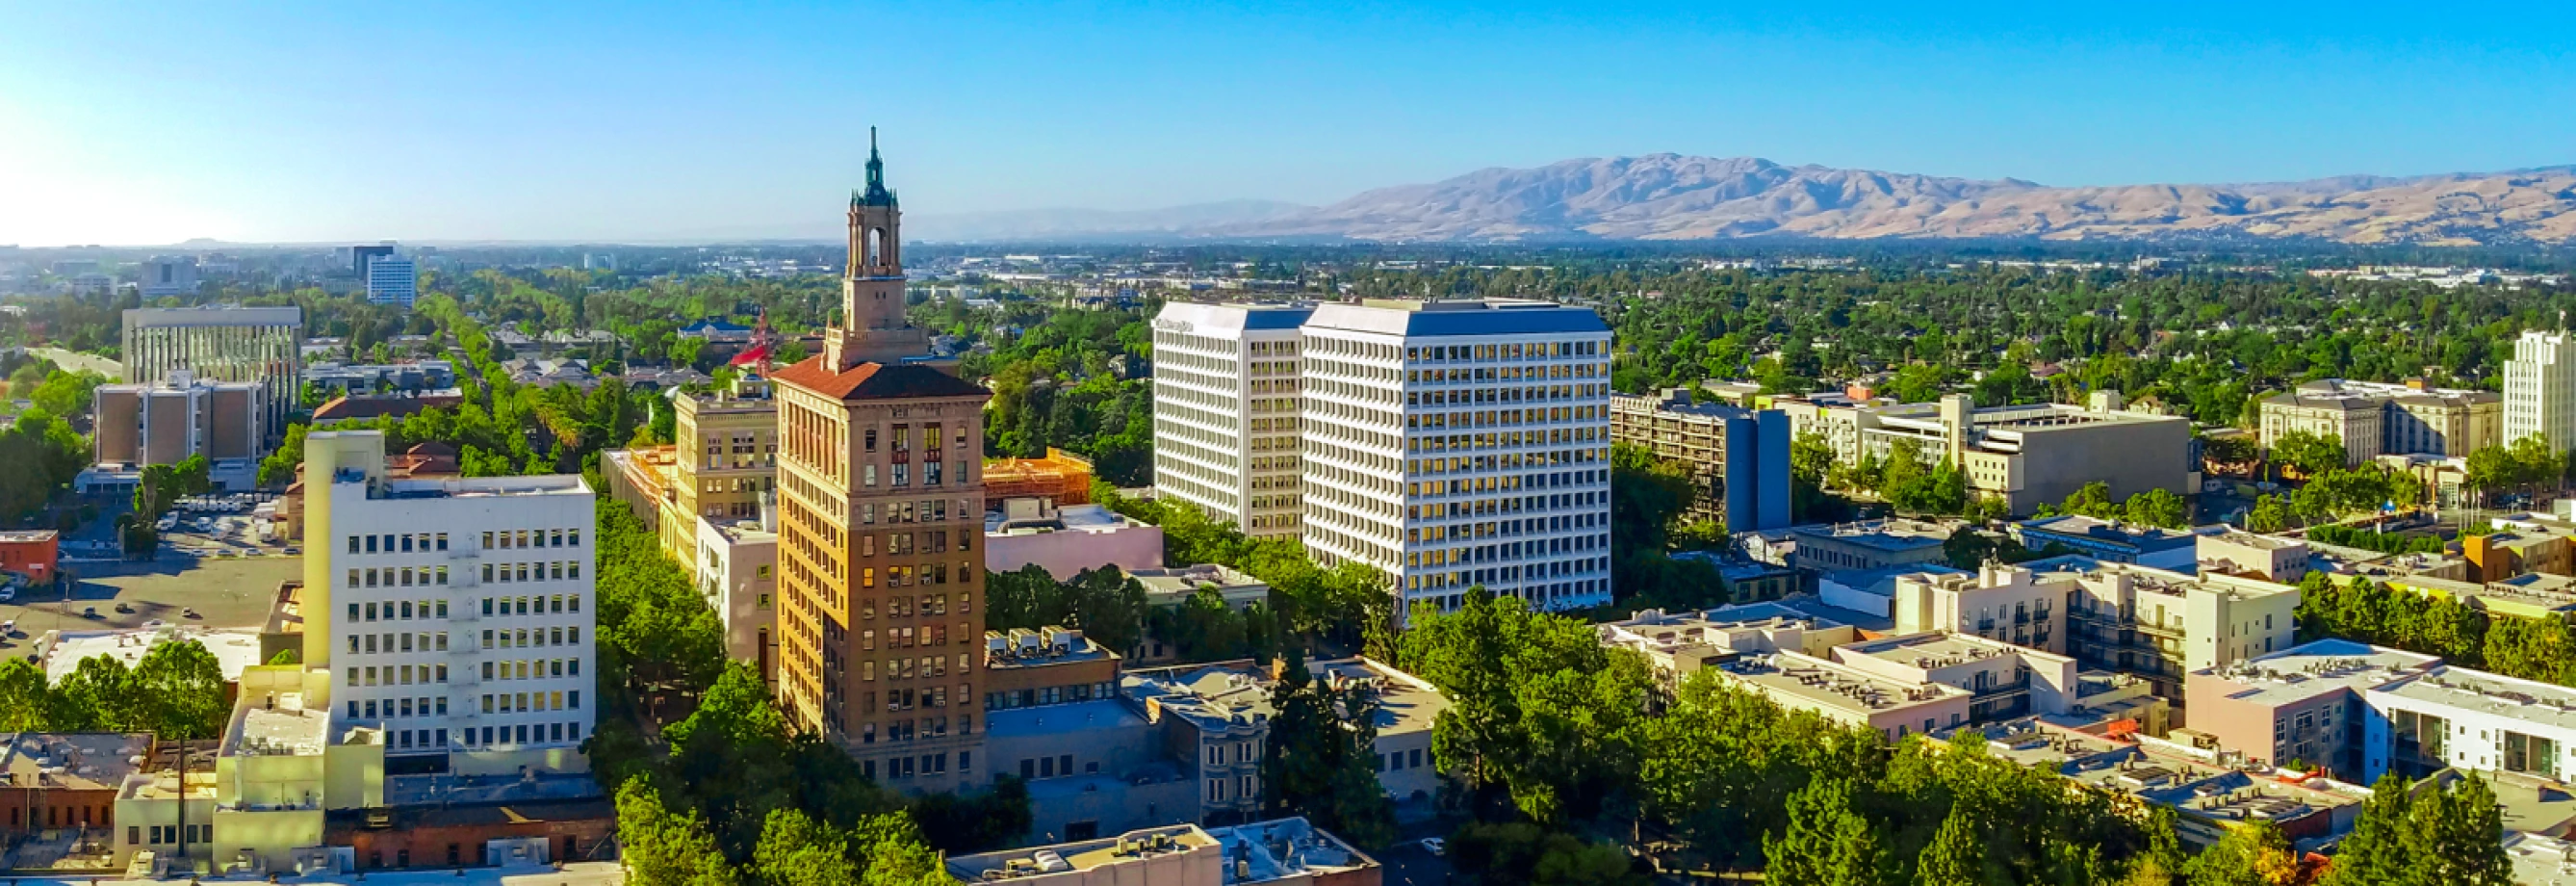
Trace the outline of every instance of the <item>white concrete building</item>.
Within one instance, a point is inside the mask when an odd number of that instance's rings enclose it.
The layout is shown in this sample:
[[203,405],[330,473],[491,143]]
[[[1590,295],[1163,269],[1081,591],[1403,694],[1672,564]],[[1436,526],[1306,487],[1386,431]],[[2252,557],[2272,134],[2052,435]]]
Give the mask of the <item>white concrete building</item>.
[[698,589],[724,625],[730,658],[756,664],[764,678],[774,684],[776,669],[776,571],[778,534],[773,521],[775,512],[764,507],[762,519],[698,518],[696,522],[694,569]]
[[196,257],[164,255],[149,258],[139,264],[140,291],[147,299],[191,294],[199,288],[200,270]]
[[1153,320],[1155,389],[1155,484],[1158,497],[1188,503],[1252,536],[1294,536],[1299,530],[1299,328],[1315,310],[1311,304],[1208,304],[1172,302]]
[[1392,576],[1404,603],[1452,607],[1477,584],[1545,608],[1587,607],[1609,602],[1609,330],[1593,310],[1535,301],[1384,301],[1320,306],[1302,328],[1304,420],[1304,544],[1321,563],[1365,562]]
[[2576,336],[2566,332],[2525,331],[2515,344],[2515,356],[2505,364],[2503,436],[2506,444],[2534,434],[2544,435],[2557,450],[2564,451],[2576,444]]
[[2366,712],[2363,779],[2373,779],[2392,768],[2415,777],[2445,768],[2490,772],[2518,772],[2561,781],[2576,770],[2576,692],[2559,686],[2440,664],[2423,672],[2363,691]]
[[486,773],[587,770],[579,745],[589,734],[596,710],[594,636],[593,491],[576,475],[402,481],[385,475],[385,440],[380,432],[312,432],[305,443],[307,630],[324,632],[328,642],[308,645],[306,666],[333,673],[341,723],[384,729],[387,757],[442,757],[410,763],[423,770]]

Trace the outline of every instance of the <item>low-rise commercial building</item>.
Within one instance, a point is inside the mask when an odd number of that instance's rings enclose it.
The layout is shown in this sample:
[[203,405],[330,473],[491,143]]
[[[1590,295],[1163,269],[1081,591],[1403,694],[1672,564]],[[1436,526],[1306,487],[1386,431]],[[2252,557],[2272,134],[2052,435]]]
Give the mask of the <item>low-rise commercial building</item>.
[[2308,544],[2300,539],[2263,535],[2231,529],[2222,529],[2218,531],[2198,533],[2194,550],[2198,571],[2224,573],[2262,579],[2280,584],[2298,584],[2309,570],[2311,554]]
[[264,664],[247,669],[211,774],[170,771],[130,775],[120,787],[115,818],[124,830],[115,859],[120,866],[132,865],[139,854],[150,853],[141,864],[156,871],[186,869],[171,858],[204,859],[215,874],[285,874],[350,868],[345,855],[332,852],[324,835],[327,811],[384,807],[385,730],[341,721],[331,700],[336,674],[328,668]]
[[2078,666],[2073,658],[1964,634],[1935,631],[1850,643],[1833,649],[1835,662],[1885,678],[1918,686],[1938,684],[1970,692],[1969,722],[1987,722],[2031,714],[2064,715],[2076,706]]
[[1936,523],[1898,519],[1888,519],[1839,524],[1792,527],[1788,532],[1789,552],[1786,556],[1786,565],[1810,574],[1850,570],[1875,570],[1945,562],[1944,545],[1953,529]]
[[1026,498],[1001,501],[984,515],[984,560],[987,572],[1011,572],[1035,564],[1062,581],[1086,570],[1111,567],[1127,570],[1159,568],[1162,564],[1163,536],[1160,526],[1137,521],[1094,504],[1055,506],[1042,499]]
[[1714,666],[1721,679],[1759,693],[1789,709],[1811,711],[1836,722],[1874,730],[1891,742],[1912,734],[1968,724],[1975,697],[1972,692],[1947,685],[1918,683],[1887,677],[1830,660],[1784,650],[1779,653],[1747,655]]
[[59,578],[59,533],[54,530],[0,530],[0,571],[24,577],[30,585],[49,585]]
[[1715,611],[1668,613],[1653,609],[1637,611],[1631,619],[1595,626],[1603,644],[1636,652],[1647,659],[1666,688],[1675,688],[1697,671],[1749,656],[1791,651],[1819,658],[1830,657],[1832,648],[1859,638],[1853,626],[1770,606],[1760,613],[1718,615]]
[[12,844],[37,832],[63,830],[115,833],[117,792],[125,779],[141,767],[134,761],[150,756],[154,736],[142,733],[25,733],[0,733],[0,808],[0,844]]
[[2015,522],[2008,528],[2013,539],[2032,552],[2048,552],[2060,550],[2104,562],[2133,564],[2190,572],[2197,558],[2197,534],[2150,526],[2118,522],[2079,515],[2066,515]]

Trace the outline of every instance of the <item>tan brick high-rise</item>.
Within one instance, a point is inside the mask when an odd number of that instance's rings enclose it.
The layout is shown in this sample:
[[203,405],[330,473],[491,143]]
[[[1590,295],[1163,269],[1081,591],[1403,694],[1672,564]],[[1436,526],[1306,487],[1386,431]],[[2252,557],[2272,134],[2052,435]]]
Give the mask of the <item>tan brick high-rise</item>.
[[981,422],[988,391],[917,360],[927,352],[928,334],[904,318],[904,275],[899,260],[899,212],[872,146],[865,191],[853,195],[842,322],[825,333],[825,354],[777,372],[780,636],[779,693],[791,720],[840,742],[882,784],[910,791],[951,790],[984,782],[980,714],[983,605]]

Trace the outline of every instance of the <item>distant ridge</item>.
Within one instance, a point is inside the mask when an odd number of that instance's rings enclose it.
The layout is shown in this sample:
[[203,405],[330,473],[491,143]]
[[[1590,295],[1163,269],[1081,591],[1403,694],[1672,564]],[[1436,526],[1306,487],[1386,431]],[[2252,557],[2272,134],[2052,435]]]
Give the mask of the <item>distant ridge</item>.
[[1434,183],[1379,188],[1309,212],[1195,231],[1202,236],[1237,238],[1313,237],[1392,241],[1688,240],[1774,236],[1833,238],[2041,238],[2045,239],[2304,238],[2355,244],[2491,245],[2515,243],[2563,244],[2576,239],[2576,167],[2563,166],[2494,173],[2395,177],[2355,175],[2296,182],[2055,188],[2017,179],[1979,180],[1815,166],[1787,166],[1757,158],[1715,158],[1659,154],[1638,157],[1575,159],[1529,169],[1490,168]]

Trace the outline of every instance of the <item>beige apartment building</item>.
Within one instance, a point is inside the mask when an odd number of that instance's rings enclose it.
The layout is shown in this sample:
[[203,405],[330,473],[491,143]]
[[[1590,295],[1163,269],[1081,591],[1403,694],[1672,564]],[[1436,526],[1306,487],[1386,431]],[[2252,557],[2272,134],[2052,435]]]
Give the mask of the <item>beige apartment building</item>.
[[2134,675],[2149,681],[2159,696],[2178,697],[2185,673],[2288,649],[2294,636],[2292,616],[2300,595],[2295,586],[2208,570],[2197,576],[2132,565],[2104,563],[2087,570],[2039,572],[2017,566],[1989,565],[1975,575],[1919,575],[1896,580],[1895,614],[1896,632],[1952,631],[2074,657],[2084,667]]
[[2268,449],[2286,434],[2301,431],[2343,441],[2349,464],[2357,465],[2382,455],[2422,454],[2458,458],[2482,447],[2503,443],[2504,398],[2492,392],[2430,388],[2419,378],[2400,384],[2327,379],[2304,383],[2297,388],[2265,399],[2260,406],[2260,444]]
[[704,396],[674,395],[676,442],[691,449],[686,457],[675,460],[675,503],[680,513],[712,518],[750,518],[760,516],[763,497],[774,490],[779,432],[777,409],[769,381],[754,370],[736,378],[728,389]]

